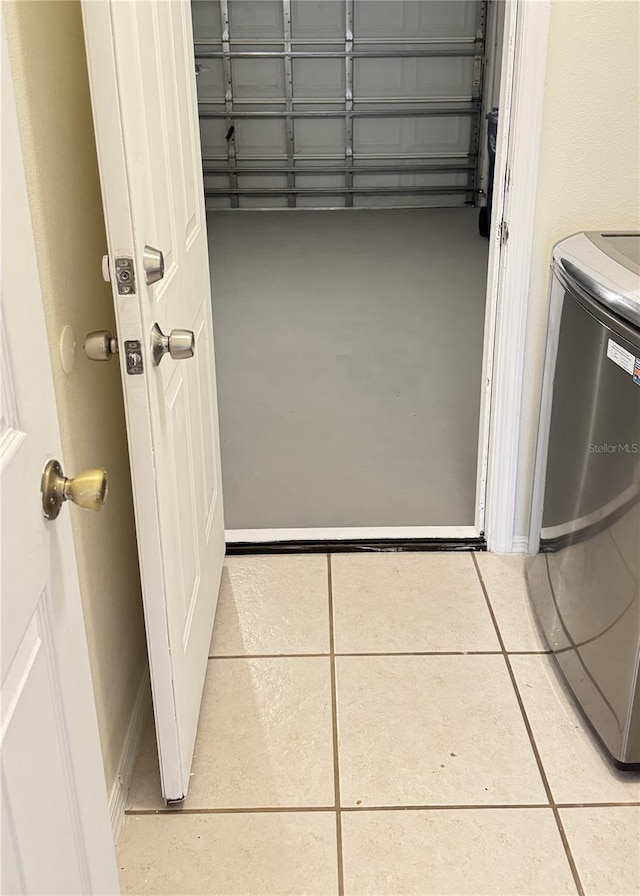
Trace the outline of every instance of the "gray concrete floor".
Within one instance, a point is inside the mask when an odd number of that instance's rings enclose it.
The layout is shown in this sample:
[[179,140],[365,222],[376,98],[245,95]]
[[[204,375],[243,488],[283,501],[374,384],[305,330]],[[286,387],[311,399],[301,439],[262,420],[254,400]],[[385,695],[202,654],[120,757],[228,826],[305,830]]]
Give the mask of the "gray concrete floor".
[[419,210],[224,212],[208,214],[226,525],[228,529],[269,528],[435,526],[473,525],[488,243],[478,235],[476,209]]

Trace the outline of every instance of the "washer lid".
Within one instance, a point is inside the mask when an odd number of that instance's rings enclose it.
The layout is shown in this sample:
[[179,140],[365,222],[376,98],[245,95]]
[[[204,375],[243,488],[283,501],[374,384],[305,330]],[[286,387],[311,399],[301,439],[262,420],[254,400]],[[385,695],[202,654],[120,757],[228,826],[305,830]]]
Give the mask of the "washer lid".
[[553,248],[553,268],[566,285],[574,284],[627,321],[640,327],[640,232],[605,232],[594,231],[578,233],[559,242]]

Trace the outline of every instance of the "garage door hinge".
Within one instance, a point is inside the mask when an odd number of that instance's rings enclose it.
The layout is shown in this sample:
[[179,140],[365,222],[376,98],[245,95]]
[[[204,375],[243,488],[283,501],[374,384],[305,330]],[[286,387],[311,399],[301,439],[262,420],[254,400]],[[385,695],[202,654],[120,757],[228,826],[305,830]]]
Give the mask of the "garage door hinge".
[[503,218],[500,225],[500,244],[505,245],[509,238],[509,229],[506,221]]

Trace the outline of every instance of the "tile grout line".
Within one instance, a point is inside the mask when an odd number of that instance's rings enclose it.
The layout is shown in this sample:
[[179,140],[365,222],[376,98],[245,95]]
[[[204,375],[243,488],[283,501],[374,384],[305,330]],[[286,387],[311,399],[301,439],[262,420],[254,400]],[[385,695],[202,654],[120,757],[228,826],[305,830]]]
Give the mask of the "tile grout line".
[[[125,816],[161,815],[221,815],[244,814],[336,813],[336,806],[297,806],[263,807],[252,807],[186,808],[125,809]],[[553,808],[547,803],[507,804],[440,804],[408,805],[370,805],[341,807],[340,813],[386,812],[393,811],[411,812],[416,811],[427,811],[494,810],[532,810]],[[557,809],[592,808],[640,808],[640,801],[618,802],[588,803],[556,803]]]
[[[376,657],[399,656],[503,656],[503,650],[490,650],[488,651],[387,651],[365,652],[334,652],[333,657]],[[273,654],[247,654],[225,655],[209,655],[208,660],[248,660],[253,659],[308,658],[319,658],[330,657],[332,653],[275,653]],[[551,650],[544,651],[507,651],[508,655],[526,656],[551,655]]]
[[328,653],[317,653],[292,653],[252,654],[222,655],[212,655],[208,656],[208,660],[243,660],[266,659],[275,659],[292,658],[297,659],[320,658],[326,658],[331,655]]
[[344,883],[342,837],[342,826],[339,765],[338,730],[337,723],[337,691],[336,682],[333,591],[331,553],[327,555],[328,614],[329,618],[330,667],[332,731],[334,766],[334,783],[336,826],[337,858],[338,896],[344,896]]
[[486,603],[496,634],[521,713],[527,734],[530,742],[551,810],[552,810],[573,878],[579,896],[586,896],[578,871],[559,812],[558,806],[555,802],[553,795],[534,736],[510,661],[489,596],[479,565],[475,556],[471,556],[485,599]]
[[330,813],[335,813],[335,806],[285,806],[267,807],[263,806],[245,807],[185,808],[179,806],[150,809],[125,809],[125,815],[130,816],[163,815],[229,815],[252,814],[261,814]]

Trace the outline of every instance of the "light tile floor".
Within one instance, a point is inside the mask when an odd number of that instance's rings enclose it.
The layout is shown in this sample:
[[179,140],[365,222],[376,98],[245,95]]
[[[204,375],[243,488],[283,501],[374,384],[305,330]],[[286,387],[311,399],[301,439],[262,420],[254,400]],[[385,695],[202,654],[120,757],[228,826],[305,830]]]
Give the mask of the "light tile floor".
[[166,811],[160,797],[155,737],[150,723],[137,761],[118,852],[123,893],[232,896],[401,896],[480,896],[579,894],[605,896],[640,894],[640,774],[616,772],[584,725],[546,654],[528,606],[521,558],[483,554],[381,553],[229,558],[225,564],[188,797],[181,810]]

